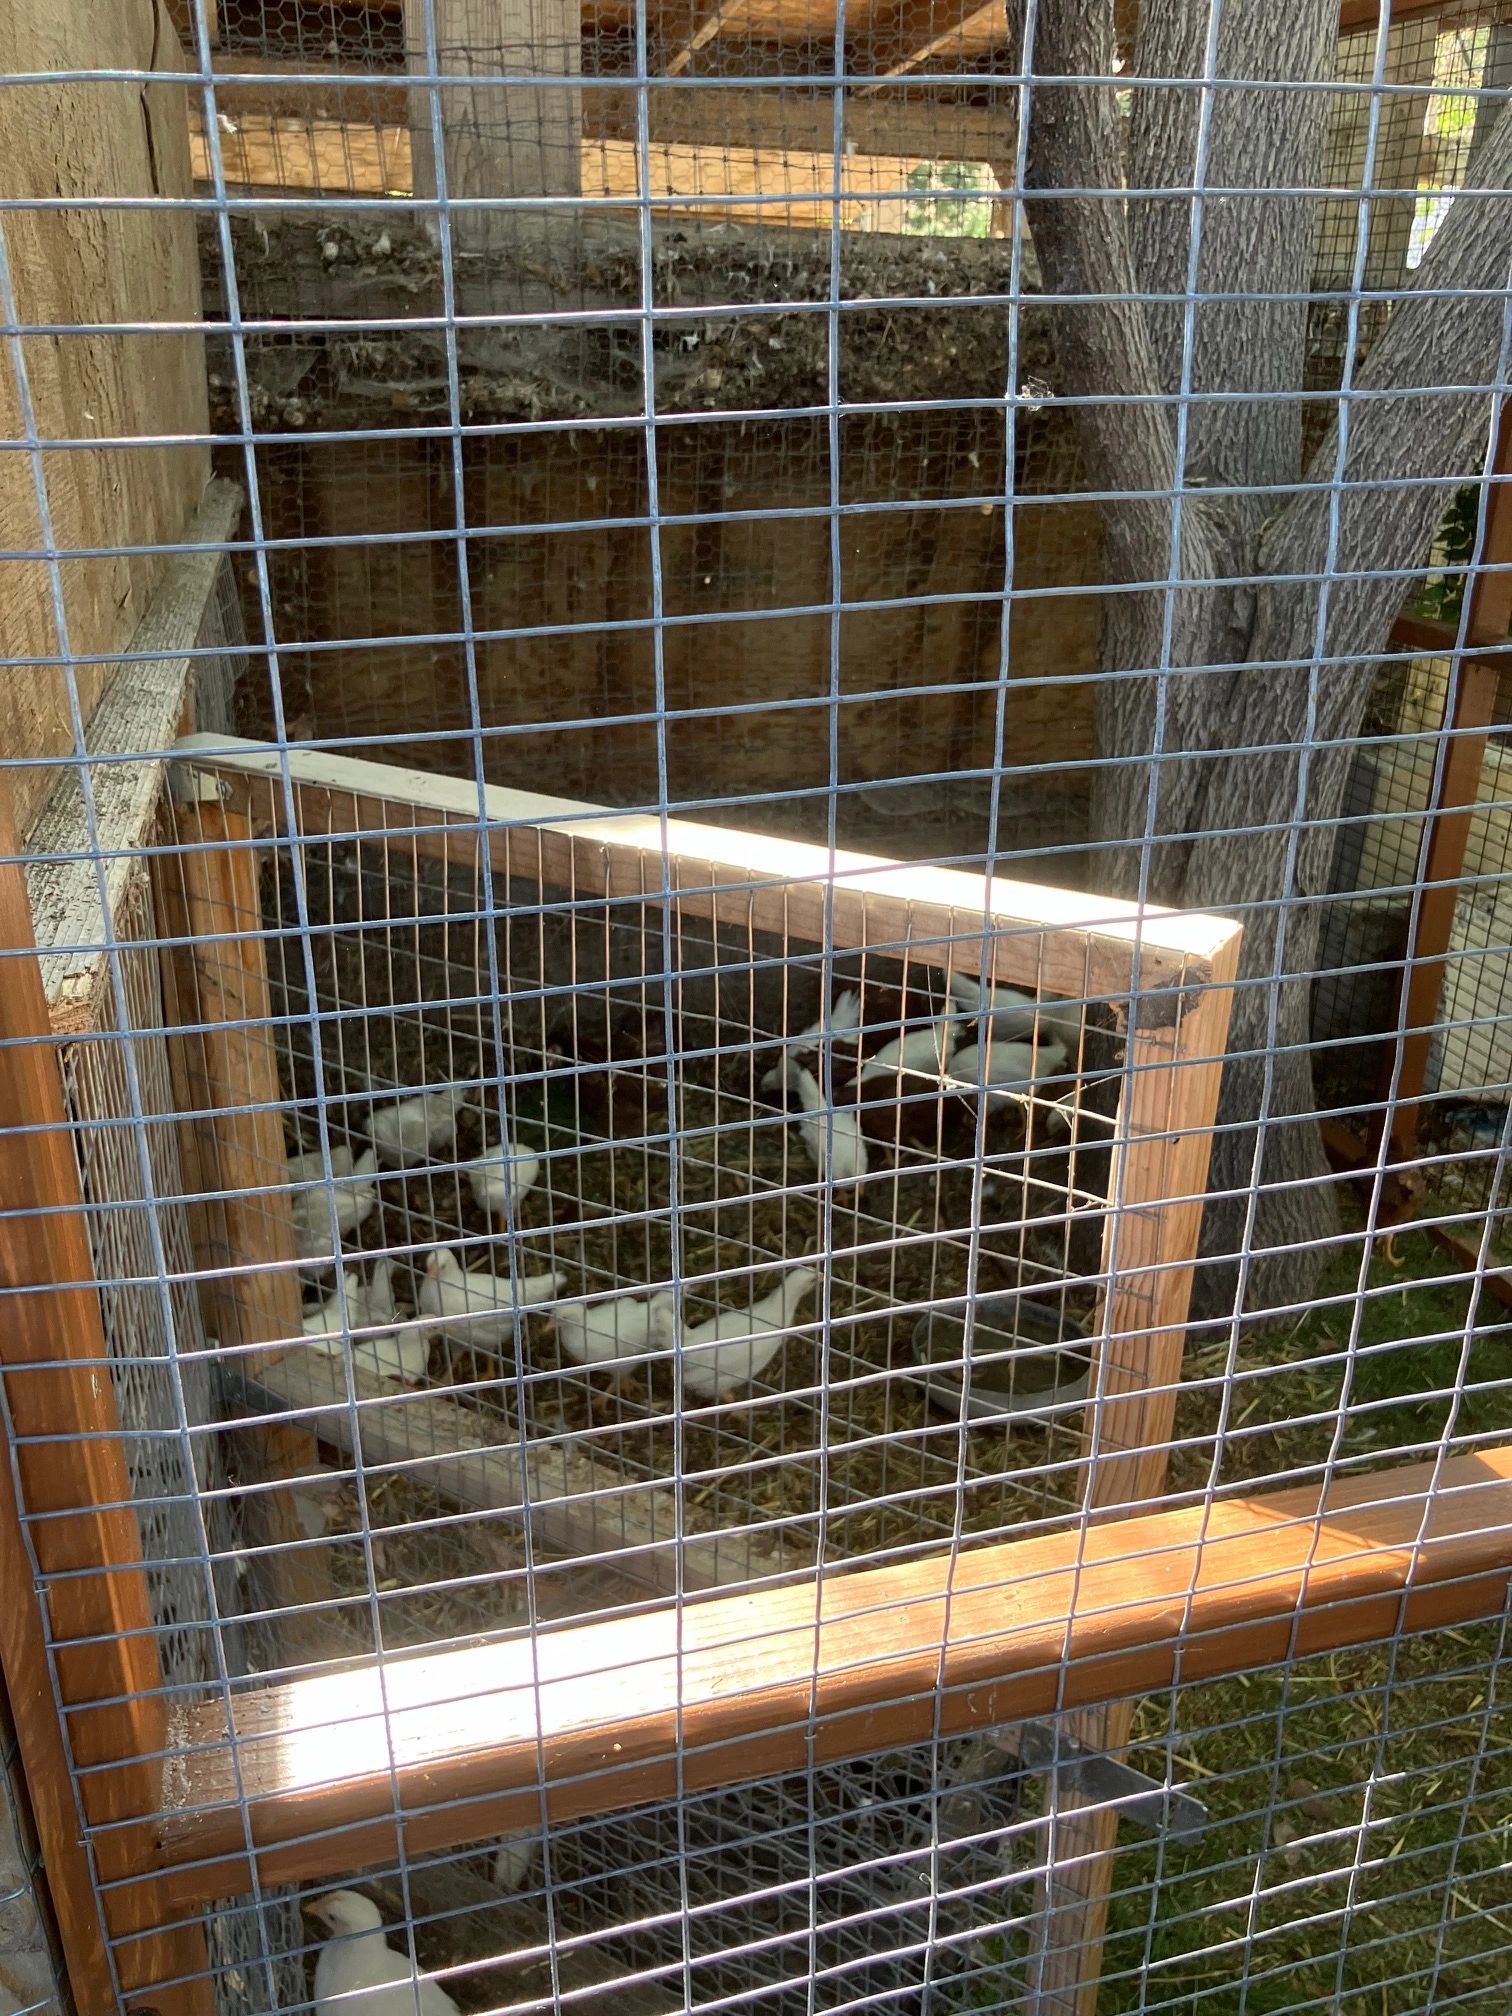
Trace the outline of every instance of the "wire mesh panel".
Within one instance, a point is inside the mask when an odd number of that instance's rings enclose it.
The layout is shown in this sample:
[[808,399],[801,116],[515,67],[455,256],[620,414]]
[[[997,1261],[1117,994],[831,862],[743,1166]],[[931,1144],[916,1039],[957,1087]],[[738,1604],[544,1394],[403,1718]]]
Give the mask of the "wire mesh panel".
[[538,2009],[1121,2012],[1444,2011],[1505,2000],[1503,1648],[1509,1497],[1507,702],[1512,17],[1502,0],[874,6],[867,1],[168,0],[145,21],[73,0],[16,0],[0,28],[3,800],[0,810],[0,1175],[3,1671],[50,1897],[30,1914],[23,1829],[0,1927],[34,1961],[49,1907],[80,2016],[338,2009],[375,1987],[374,2016]]

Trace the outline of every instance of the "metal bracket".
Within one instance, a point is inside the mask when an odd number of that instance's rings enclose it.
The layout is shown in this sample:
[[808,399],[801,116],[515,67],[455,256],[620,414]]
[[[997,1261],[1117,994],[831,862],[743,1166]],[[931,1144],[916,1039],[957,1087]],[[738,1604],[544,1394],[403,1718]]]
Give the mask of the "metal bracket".
[[1090,1750],[1041,1720],[987,1731],[973,1742],[956,1771],[954,1784],[941,1803],[941,1833],[946,1836],[971,1834],[980,1828],[981,1782],[1009,1770],[1052,1777],[1098,1804],[1112,1808],[1145,1832],[1183,1842],[1198,1838],[1210,1822],[1209,1811],[1198,1799],[1101,1752]]
[[1198,1838],[1210,1822],[1210,1813],[1200,1800],[1117,1759],[1089,1749],[1044,1722],[1031,1722],[1000,1732],[1004,1749],[1016,1754],[1022,1769],[1054,1776],[1099,1804],[1116,1807],[1120,1818],[1127,1819],[1150,1834],[1185,1842]]

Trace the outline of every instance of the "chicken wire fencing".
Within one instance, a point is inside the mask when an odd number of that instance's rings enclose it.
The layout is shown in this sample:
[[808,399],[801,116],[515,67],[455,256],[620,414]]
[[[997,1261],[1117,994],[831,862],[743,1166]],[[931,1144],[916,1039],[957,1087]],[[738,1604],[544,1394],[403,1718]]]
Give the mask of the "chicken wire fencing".
[[1213,0],[1002,7],[171,0],[143,15],[21,0],[1,31],[5,741],[3,1162],[4,1678],[16,1725],[0,1983],[16,2007],[189,2016],[361,2005],[382,2016],[539,2009],[1114,2012],[1500,2009],[1507,1975],[1505,1613],[1512,1484],[1505,1186],[1512,1030],[1505,734],[1512,10]]

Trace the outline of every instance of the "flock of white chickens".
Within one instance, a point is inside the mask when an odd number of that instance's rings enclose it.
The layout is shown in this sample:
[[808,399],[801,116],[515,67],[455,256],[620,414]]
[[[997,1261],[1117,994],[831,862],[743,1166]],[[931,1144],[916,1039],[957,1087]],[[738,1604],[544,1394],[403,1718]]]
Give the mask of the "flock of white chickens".
[[[288,1163],[299,1256],[311,1268],[341,1271],[338,1284],[303,1319],[310,1346],[339,1354],[349,1340],[356,1363],[378,1376],[417,1385],[426,1378],[432,1336],[439,1330],[485,1350],[506,1345],[526,1309],[550,1316],[563,1355],[620,1379],[649,1358],[676,1353],[683,1394],[712,1400],[753,1382],[778,1352],[819,1276],[811,1266],[790,1267],[766,1296],[692,1326],[678,1322],[678,1299],[670,1290],[558,1301],[565,1278],[559,1271],[501,1274],[466,1267],[454,1248],[437,1245],[419,1263],[415,1317],[399,1317],[392,1260],[345,1253],[341,1241],[361,1228],[377,1208],[380,1171],[414,1171],[440,1164],[465,1176],[478,1208],[503,1228],[541,1177],[540,1157],[511,1143],[474,1161],[457,1160],[457,1128],[471,1094],[447,1089],[373,1107],[364,1151],[335,1145],[327,1160],[318,1153],[297,1155]],[[894,1082],[897,1093],[975,1095],[995,1106],[1022,1098],[1064,1069],[1082,1042],[1081,1010],[1002,987],[985,999],[976,980],[952,976],[948,1004],[866,1055],[860,993],[844,991],[815,1023],[789,1040],[761,1088],[794,1096],[796,1132],[815,1167],[838,1185],[862,1183],[868,1174],[868,1147],[857,1105],[867,1088]],[[337,2016],[354,1993],[373,2016],[414,2016],[417,1995],[421,2016],[458,2016],[456,2004],[436,1982],[417,1976],[411,1959],[388,1945],[379,1908],[362,1894],[343,1890],[305,1906],[330,1938],[318,1954],[314,1995],[321,2016]],[[516,1890],[530,1877],[540,1848],[529,1830],[497,1842],[491,1871],[498,1889]],[[826,1044],[833,1102],[825,1099],[813,1067]]]
[[[561,1351],[575,1363],[601,1368],[618,1382],[651,1357],[676,1353],[683,1394],[696,1400],[715,1400],[753,1382],[777,1354],[818,1277],[811,1266],[794,1266],[747,1308],[725,1309],[695,1326],[679,1321],[677,1297],[670,1291],[559,1301],[566,1279],[560,1271],[502,1273],[467,1267],[455,1248],[438,1245],[419,1264],[414,1316],[400,1313],[393,1261],[381,1257],[367,1266],[343,1245],[377,1210],[381,1170],[414,1171],[439,1163],[464,1175],[479,1209],[502,1228],[541,1176],[540,1158],[511,1142],[476,1160],[457,1162],[456,1134],[470,1092],[448,1088],[376,1105],[367,1124],[367,1149],[335,1143],[326,1156],[301,1152],[287,1164],[298,1255],[305,1267],[339,1275],[302,1319],[309,1346],[339,1355],[349,1340],[356,1365],[375,1376],[417,1386],[426,1380],[432,1338],[439,1333],[482,1351],[507,1346],[525,1309],[549,1313]],[[1080,1012],[1009,988],[996,988],[985,1002],[978,982],[958,974],[949,980],[949,1005],[863,1057],[861,997],[854,989],[837,996],[827,1014],[793,1038],[761,1086],[796,1096],[796,1131],[817,1170],[838,1184],[859,1184],[868,1173],[868,1148],[857,1104],[826,1099],[806,1058],[828,1042],[831,1084],[838,1089],[849,1071],[858,1100],[865,1086],[893,1080],[900,1100],[906,1089],[981,1096],[994,1106],[1020,1097],[1064,1067],[1080,1035]]]

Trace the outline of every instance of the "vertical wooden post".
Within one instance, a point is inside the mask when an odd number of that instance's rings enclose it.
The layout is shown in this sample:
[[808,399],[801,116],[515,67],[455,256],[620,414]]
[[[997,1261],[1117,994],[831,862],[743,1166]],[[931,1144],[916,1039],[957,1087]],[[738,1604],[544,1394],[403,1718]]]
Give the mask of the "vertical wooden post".
[[[1184,1349],[1186,1322],[1239,949],[1238,932],[1213,960],[1213,983],[1185,1007],[1175,1028],[1137,1030],[1130,1044],[1131,1077],[1118,1122],[1119,1149],[1110,1196],[1120,1202],[1105,1231],[1103,1265],[1114,1285],[1106,1307],[1096,1413],[1084,1433],[1084,1504],[1089,1518],[1154,1509],[1164,1489]],[[1037,2016],[1095,2016],[1116,1839],[1118,1815],[1062,1789],[1056,1799],[1053,1843],[1036,1924],[1027,2005]],[[1067,1717],[1066,1733],[1089,1750],[1119,1751],[1127,1744],[1135,1704],[1126,1701]]]
[[164,936],[178,940],[165,961],[169,1022],[190,1027],[173,1039],[175,1086],[183,1110],[196,1116],[185,1125],[190,1164],[218,1193],[203,1219],[210,1326],[224,1346],[285,1343],[302,1332],[298,1255],[290,1198],[284,1190],[253,1194],[286,1181],[287,1163],[258,884],[260,857],[247,822],[218,803],[191,803],[177,809],[176,830],[183,852],[164,858],[158,879]]
[[[247,1369],[272,1361],[302,1330],[296,1238],[289,1192],[267,1187],[285,1182],[287,1162],[259,890],[260,858],[248,820],[213,801],[178,807],[175,833],[186,851],[158,858],[157,904],[164,937],[176,941],[163,957],[165,1020],[183,1032],[169,1039],[175,1098],[186,1119],[180,1126],[181,1158],[188,1179],[210,1200],[191,1208],[191,1231],[208,1327],[222,1346],[269,1345]],[[330,1584],[319,1550],[309,1548],[288,1492],[261,1492],[256,1503],[270,1541],[284,1549],[267,1563],[283,1615],[281,1631],[290,1652],[318,1653]],[[319,1467],[318,1444],[305,1430],[279,1423],[248,1434],[247,1443],[261,1483],[313,1474]]]
[[[169,1735],[158,1648],[110,1373],[70,1119],[35,947],[28,897],[7,794],[0,788],[0,1112],[18,1132],[0,1158],[0,1283],[7,1292],[0,1353],[23,1502],[44,1587],[57,1685],[68,1719],[68,1735],[99,1877],[107,1885],[105,1916],[123,1991],[168,2016],[214,2016],[204,1931],[198,1922],[177,1925],[152,1871],[151,1830],[118,1825],[157,1812]],[[82,1942],[101,1941],[94,1894],[80,1890],[71,1789],[56,1777],[62,1754],[39,1729],[41,1674],[22,1670],[17,1711],[30,1722],[32,1752],[43,1773],[36,1794],[51,1884]],[[96,1958],[84,1949],[73,1984],[84,2008],[102,2011]],[[30,1587],[7,1579],[7,1603],[30,1605]],[[0,1641],[7,1658],[26,1648],[8,1631]],[[89,1766],[125,1767],[92,1776]]]
[[[1410,1161],[1416,1151],[1420,1112],[1471,826],[1487,744],[1487,730],[1494,717],[1502,661],[1471,657],[1467,650],[1447,691],[1444,727],[1450,738],[1423,833],[1418,870],[1423,893],[1403,975],[1405,1006],[1395,1104],[1389,1113],[1389,1158],[1394,1164]],[[1485,497],[1482,562],[1468,588],[1464,632],[1469,646],[1505,644],[1512,621],[1512,408],[1504,404],[1493,465],[1494,477]],[[1386,1053],[1380,1097],[1390,1097],[1396,1046]]]
[[[434,199],[437,193],[432,99],[439,97],[447,198],[574,196],[582,192],[582,93],[572,84],[581,71],[581,0],[405,0],[406,47],[410,72],[428,73],[426,15],[434,17],[437,76],[463,78],[479,75],[539,76],[541,82],[506,86],[454,84],[412,88],[410,116],[414,195]],[[478,253],[541,244],[549,232],[571,228],[562,212],[522,208],[503,211],[462,211],[451,214],[452,240],[459,251]]]

